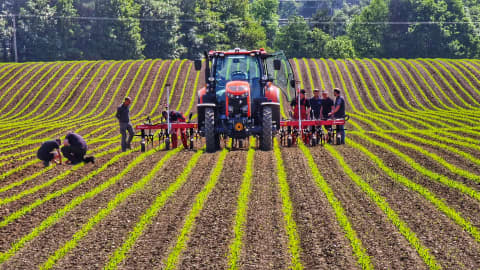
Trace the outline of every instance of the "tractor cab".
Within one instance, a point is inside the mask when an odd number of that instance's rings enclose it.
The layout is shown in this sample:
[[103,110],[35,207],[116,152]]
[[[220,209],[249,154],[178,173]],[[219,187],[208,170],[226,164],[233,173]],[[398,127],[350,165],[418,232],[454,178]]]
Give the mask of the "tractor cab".
[[[260,136],[260,148],[267,150],[271,150],[272,136],[280,127],[280,95],[286,91],[290,92],[293,87],[289,87],[290,81],[294,82],[290,66],[283,53],[269,54],[263,49],[250,51],[236,48],[228,51],[211,51],[205,54],[205,77],[206,85],[198,93],[198,101],[197,106],[199,131],[206,137],[208,152],[212,152],[219,148],[219,136],[242,140],[252,135]],[[202,66],[202,60],[195,60],[195,69],[200,70]],[[274,82],[279,82],[284,88],[277,86]],[[284,68],[289,68],[288,72]]]

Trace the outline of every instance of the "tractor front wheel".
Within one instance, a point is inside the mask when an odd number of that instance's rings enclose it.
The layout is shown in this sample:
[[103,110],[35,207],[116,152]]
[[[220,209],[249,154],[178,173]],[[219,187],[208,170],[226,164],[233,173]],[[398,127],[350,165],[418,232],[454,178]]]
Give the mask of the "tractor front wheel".
[[211,108],[207,107],[206,109],[205,107],[205,116],[204,120],[205,128],[206,150],[206,152],[211,153],[215,152],[217,149],[217,142],[214,129],[215,127],[215,121],[214,116],[215,118],[214,110]]
[[272,150],[272,108],[269,106],[265,106],[263,107],[262,128],[262,132],[260,140],[260,146],[261,150],[268,151]]

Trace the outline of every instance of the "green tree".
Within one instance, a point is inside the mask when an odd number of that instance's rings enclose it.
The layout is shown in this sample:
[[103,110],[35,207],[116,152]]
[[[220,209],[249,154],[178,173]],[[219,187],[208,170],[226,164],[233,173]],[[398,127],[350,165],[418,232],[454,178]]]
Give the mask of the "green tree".
[[284,19],[289,18],[293,16],[298,15],[297,8],[297,4],[292,0],[288,0],[290,1],[281,1],[279,4],[279,9],[278,13],[280,18]]
[[383,55],[383,47],[382,47],[384,35],[387,29],[387,25],[381,22],[388,21],[388,6],[385,0],[373,0],[368,6],[363,9],[360,15],[355,16],[352,22],[347,29],[348,35],[352,41],[356,52],[361,57],[379,57]]
[[82,36],[79,21],[76,19],[71,18],[79,16],[75,7],[74,8],[73,0],[58,0],[55,5],[56,9],[57,33],[57,52],[56,59],[63,60],[78,60],[83,59],[84,53],[79,47],[79,40]]
[[276,49],[283,50],[287,57],[303,57],[307,55],[308,34],[310,30],[309,27],[303,17],[297,16],[290,17],[287,25],[280,28],[274,43]]
[[196,2],[195,9],[195,35],[198,39],[200,41],[197,46],[200,51],[206,51],[216,49],[222,49],[226,47],[229,41],[228,35],[226,34],[224,22],[221,19],[221,14],[223,11],[220,7],[220,0],[200,0]]
[[141,18],[143,19],[140,24],[142,38],[145,42],[145,47],[143,51],[144,56],[148,58],[161,58],[165,59],[172,58],[178,58],[184,51],[184,47],[178,42],[181,37],[179,32],[180,26],[179,21],[179,17],[181,14],[179,7],[168,1],[148,0],[137,0],[138,5],[141,7],[139,13]]
[[341,36],[334,39],[332,39],[326,42],[324,49],[324,53],[325,53],[324,57],[327,58],[343,59],[348,58],[355,58],[355,51],[353,46],[353,42],[350,40],[348,36]]
[[254,0],[250,5],[250,13],[253,18],[261,23],[261,25],[265,30],[266,45],[269,47],[273,47],[273,43],[278,29],[278,25],[279,15],[278,16],[279,0]]
[[57,51],[58,47],[56,43],[56,21],[54,18],[56,10],[55,7],[50,5],[48,0],[28,0],[24,7],[20,8],[17,41],[19,50],[18,54],[21,61],[51,61],[56,60]]
[[307,39],[306,49],[307,53],[305,56],[307,57],[314,58],[318,58],[325,57],[325,51],[324,53],[325,46],[331,39],[332,41],[332,37],[324,32],[320,29],[316,28],[313,28],[312,30],[308,32]]
[[93,25],[93,30],[89,54],[88,58],[99,59],[138,59],[144,57],[142,53],[145,46],[142,39],[139,19],[140,15],[140,6],[132,0],[96,0],[95,5],[95,16],[110,19],[102,20],[96,20]]

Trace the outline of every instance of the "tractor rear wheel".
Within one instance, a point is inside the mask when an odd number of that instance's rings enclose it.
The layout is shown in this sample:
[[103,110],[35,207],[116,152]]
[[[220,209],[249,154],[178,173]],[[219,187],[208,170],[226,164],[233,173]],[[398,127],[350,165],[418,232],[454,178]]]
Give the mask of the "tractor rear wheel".
[[207,107],[206,109],[205,107],[205,116],[204,120],[205,128],[206,150],[206,152],[211,153],[215,152],[217,149],[217,141],[216,139],[214,127],[215,123],[214,115],[214,110],[211,108]]
[[263,107],[262,128],[262,132],[260,140],[260,146],[261,150],[268,151],[272,150],[272,108],[269,106],[265,106]]

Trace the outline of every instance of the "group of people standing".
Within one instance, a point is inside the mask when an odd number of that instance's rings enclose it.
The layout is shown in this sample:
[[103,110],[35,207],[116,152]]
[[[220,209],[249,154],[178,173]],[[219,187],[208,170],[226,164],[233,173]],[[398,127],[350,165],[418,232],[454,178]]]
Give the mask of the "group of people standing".
[[88,149],[86,142],[80,135],[73,132],[68,132],[63,142],[63,146],[61,147],[62,143],[60,139],[50,140],[43,143],[40,147],[37,152],[37,156],[43,163],[45,167],[49,166],[51,161],[57,164],[62,164],[62,154],[67,159],[66,164],[74,165],[78,164],[82,162],[87,163],[94,163],[96,158],[92,157],[85,157],[86,153]]
[[[299,119],[306,120],[310,119],[315,120],[324,120],[334,118],[336,119],[341,118],[345,118],[345,101],[341,94],[340,89],[336,88],[332,91],[336,100],[332,100],[329,96],[328,91],[323,90],[320,98],[320,89],[313,89],[313,97],[309,99],[305,97],[306,92],[304,89],[300,90],[300,102],[296,99],[292,100],[291,103],[292,119]],[[337,125],[337,134],[341,135],[340,143],[345,144],[345,132],[344,125]],[[333,127],[326,125],[327,131]],[[300,108],[298,108],[298,104],[300,104]]]

